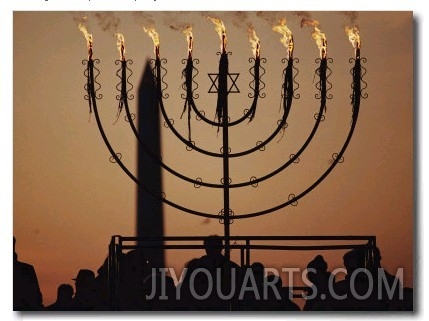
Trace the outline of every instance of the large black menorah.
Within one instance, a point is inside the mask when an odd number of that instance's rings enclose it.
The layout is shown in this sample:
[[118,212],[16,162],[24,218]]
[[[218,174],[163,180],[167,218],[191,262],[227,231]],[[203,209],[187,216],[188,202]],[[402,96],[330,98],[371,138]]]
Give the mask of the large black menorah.
[[[193,40],[191,30],[186,31],[188,42],[188,56],[181,61],[185,66],[182,72],[183,82],[182,87],[184,91],[181,96],[184,100],[182,116],[187,115],[188,134],[186,138],[175,127],[173,119],[168,116],[164,103],[169,96],[165,90],[168,85],[164,82],[166,59],[160,57],[158,33],[152,28],[144,29],[154,41],[155,58],[151,60],[153,82],[155,86],[155,103],[161,112],[166,125],[172,132],[188,149],[222,160],[222,177],[220,183],[208,182],[200,178],[191,178],[175,170],[168,165],[146,145],[134,122],[137,116],[129,109],[129,100],[133,98],[131,93],[132,86],[129,81],[131,60],[125,59],[123,38],[118,34],[118,46],[121,58],[115,62],[120,66],[117,75],[120,79],[117,98],[119,102],[118,116],[125,109],[125,118],[140,145],[162,168],[180,179],[197,187],[203,187],[223,190],[223,206],[219,213],[206,213],[177,203],[166,197],[164,193],[149,189],[145,182],[132,173],[122,160],[122,155],[114,150],[104,130],[96,103],[103,97],[98,92],[101,86],[96,80],[100,72],[96,66],[101,61],[93,58],[92,37],[82,25],[81,29],[86,36],[89,55],[83,62],[86,67],[85,74],[87,82],[85,86],[86,92],[85,98],[89,104],[90,112],[94,112],[95,118],[101,135],[111,155],[111,161],[116,162],[123,171],[142,189],[153,196],[157,200],[184,212],[209,219],[218,219],[224,226],[225,255],[228,260],[230,256],[230,226],[233,220],[250,218],[269,214],[290,205],[296,205],[298,201],[318,186],[332,171],[340,163],[344,161],[344,154],[352,138],[358,119],[361,99],[368,96],[362,91],[367,87],[363,77],[367,70],[361,65],[366,60],[360,56],[360,41],[356,28],[348,28],[349,38],[356,52],[349,62],[354,65],[351,69],[351,119],[350,128],[341,148],[332,155],[333,160],[325,171],[303,190],[296,194],[287,194],[280,204],[254,212],[244,213],[233,213],[230,197],[231,190],[250,186],[254,186],[275,176],[299,160],[309,145],[326,116],[327,101],[333,98],[329,91],[332,87],[329,77],[332,72],[330,66],[333,62],[332,58],[327,57],[326,38],[316,27],[313,35],[320,49],[320,56],[315,62],[318,66],[315,72],[316,82],[316,90],[315,99],[319,101],[319,110],[314,116],[315,121],[313,127],[299,149],[288,157],[281,166],[259,177],[252,176],[248,181],[232,182],[229,162],[234,158],[243,158],[257,151],[262,150],[280,133],[285,129],[293,102],[299,98],[297,77],[299,60],[293,56],[294,43],[291,33],[286,26],[284,21],[273,29],[282,34],[287,56],[281,61],[284,66],[282,74],[283,78],[281,97],[282,105],[282,115],[272,133],[249,149],[233,152],[230,146],[230,129],[245,122],[250,122],[255,118],[259,100],[265,98],[265,84],[262,80],[265,70],[263,66],[267,60],[260,56],[260,44],[254,34],[253,41],[254,56],[248,60],[251,64],[250,73],[252,77],[250,84],[249,107],[245,109],[242,116],[235,119],[230,118],[228,99],[230,94],[240,93],[237,84],[238,73],[230,73],[228,56],[232,53],[226,50],[226,35],[223,23],[219,20],[212,18],[221,40],[221,50],[217,53],[220,57],[217,72],[208,74],[212,84],[207,92],[217,94],[215,118],[210,120],[197,104],[198,99],[196,77],[198,73],[196,66],[199,61],[193,57]],[[215,152],[198,145],[192,138],[193,113],[198,121],[217,127],[222,139],[222,144],[219,152]]]

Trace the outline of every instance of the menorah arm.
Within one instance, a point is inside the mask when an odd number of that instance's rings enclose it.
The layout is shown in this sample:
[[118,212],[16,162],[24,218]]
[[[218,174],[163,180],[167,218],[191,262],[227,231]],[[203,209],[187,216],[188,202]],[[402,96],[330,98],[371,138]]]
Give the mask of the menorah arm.
[[145,143],[138,131],[133,121],[133,117],[130,110],[127,98],[124,101],[124,106],[128,121],[128,122],[133,133],[137,140],[140,145],[151,158],[159,165],[164,169],[175,176],[183,180],[191,183],[197,186],[202,186],[216,188],[221,188],[224,186],[221,184],[214,184],[195,179],[190,178],[180,173],[173,169],[163,162],[159,155],[155,155]]
[[[195,150],[199,152],[208,156],[217,157],[223,157],[223,153],[217,153],[206,150],[196,145],[181,135],[175,128],[171,120],[166,112],[162,98],[161,96],[159,102],[162,114],[165,122],[168,127],[178,139],[184,143],[189,149]],[[234,153],[229,154],[229,157],[238,157],[242,156],[247,155],[261,149],[262,148],[274,139],[281,130],[286,123],[287,113],[285,109],[283,115],[283,116],[276,129],[269,137],[259,144],[254,147],[242,152]]]
[[219,218],[218,214],[212,214],[194,210],[178,204],[167,199],[160,194],[155,192],[151,190],[139,179],[134,175],[131,172],[122,161],[111,145],[108,139],[104,130],[100,119],[96,102],[93,96],[92,102],[94,113],[96,120],[98,128],[105,144],[109,151],[111,156],[128,177],[137,185],[146,192],[159,201],[167,204],[179,210],[198,216],[208,218]]
[[[138,141],[140,145],[153,160],[159,165],[167,171],[179,178],[183,180],[191,183],[195,186],[202,186],[216,188],[222,188],[225,186],[222,184],[216,184],[202,181],[202,180],[190,178],[176,171],[167,165],[163,162],[160,156],[153,154],[149,147],[145,144],[138,131],[133,121],[133,116],[130,111],[128,102],[127,87],[127,79],[130,77],[127,77],[127,61],[117,61],[117,63],[121,63],[121,77],[120,88],[117,89],[121,92],[121,94],[118,99],[120,100],[121,106],[125,107],[128,122],[133,133]],[[167,122],[168,118],[165,111],[162,100],[161,101],[161,108],[164,112],[164,116]],[[170,122],[169,126],[173,127],[172,123]],[[119,109],[118,114],[119,116],[120,111]],[[158,96],[162,98],[162,95]],[[182,137],[183,141],[185,139]],[[209,151],[205,151],[206,153]]]
[[288,116],[290,112],[294,96],[294,91],[293,68],[293,59],[288,59],[288,63],[286,68],[284,72],[285,76],[284,78],[284,82],[282,86],[283,90],[282,98],[283,104],[283,115],[275,131],[267,138],[264,141],[260,142],[254,147],[247,150],[235,153],[232,153],[229,155],[231,158],[244,156],[252,153],[263,148],[274,139],[277,135],[284,127],[286,124]]
[[[348,146],[354,132],[358,117],[359,103],[357,102],[354,107],[355,109],[354,116],[352,122],[351,128],[343,146],[331,165],[315,182],[306,189],[299,194],[291,198],[287,201],[276,206],[263,210],[256,212],[245,214],[235,214],[233,219],[241,219],[260,216],[279,210],[291,204],[296,202],[310,192],[322,182],[331,172],[334,168],[342,159],[344,153]],[[359,101],[360,99],[355,100]]]
[[[294,87],[293,80],[293,59],[289,59],[287,67],[285,71],[285,78],[283,86],[284,90],[283,99],[283,115],[275,131],[267,138],[263,141],[259,143],[254,147],[242,152],[228,154],[231,157],[238,157],[250,154],[265,147],[268,143],[272,141],[282,129],[286,123],[292,104]],[[159,86],[159,98],[161,110],[165,121],[167,125],[172,131],[178,139],[182,141],[188,148],[195,150],[209,156],[216,157],[223,157],[223,153],[215,153],[204,149],[195,145],[195,144],[184,137],[175,129],[173,124],[166,113],[162,97],[160,85]],[[195,104],[192,94],[192,84],[192,59],[187,59],[187,65],[184,71],[185,75],[185,81],[187,93],[186,98],[188,102],[199,118],[203,119],[205,122],[214,126],[219,126],[219,123],[207,119],[198,109]],[[256,70],[259,70],[260,64],[260,60],[255,60],[255,84],[253,102],[250,109],[244,116],[237,120],[228,124],[228,126],[239,124],[249,117],[254,113],[259,95],[259,83],[260,79],[259,74]],[[157,83],[160,84],[161,72],[160,68],[161,62],[159,61],[157,70]]]
[[[235,188],[257,184],[274,176],[281,172],[297,160],[313,139],[323,118],[323,112],[326,107],[326,84],[325,86],[326,78],[325,72],[321,74],[321,92],[320,99],[321,101],[318,115],[314,126],[308,137],[299,150],[286,162],[281,166],[275,170],[265,175],[250,181],[231,184],[230,187]],[[276,129],[266,140],[258,144],[254,147],[245,151],[234,153],[230,153],[228,157],[241,157],[252,153],[265,147],[268,143],[272,141],[277,134],[281,131],[285,124],[290,111],[293,99],[293,73],[292,69],[294,60],[290,59],[285,70],[285,79],[283,87],[283,116]],[[204,154],[211,156],[221,157],[223,155],[210,152],[202,149],[196,146],[184,138],[174,127],[172,123],[169,119],[164,107],[161,94],[160,97],[160,105],[163,116],[167,124],[174,134],[185,144],[191,148],[200,151]],[[164,164],[161,164],[165,169],[178,177],[183,179],[196,185],[219,188],[223,188],[223,184],[213,184],[194,180],[178,173],[173,170]],[[136,129],[132,130],[136,133]]]
[[295,162],[308,146],[312,140],[316,133],[321,122],[323,118],[322,116],[323,114],[324,106],[321,102],[319,112],[312,130],[306,140],[298,151],[286,162],[281,166],[275,170],[265,175],[250,181],[234,184],[230,184],[230,188],[237,188],[257,184],[270,178],[276,175],[281,172]]
[[[240,219],[261,216],[281,209],[296,202],[314,189],[328,176],[338,163],[342,161],[345,152],[350,142],[354,132],[358,118],[360,106],[360,100],[362,95],[360,82],[363,81],[361,77],[361,59],[356,59],[354,68],[352,70],[353,79],[352,110],[352,121],[350,130],[340,151],[336,156],[333,162],[323,174],[307,188],[299,194],[289,198],[288,201],[282,203],[276,206],[263,210],[251,213],[243,214],[235,214],[233,219]],[[325,101],[322,100],[320,108],[323,110]],[[366,98],[367,94],[363,97]],[[321,115],[319,114],[319,120]],[[254,184],[256,181],[252,181]]]
[[[82,62],[88,66],[84,74],[88,80],[84,88],[87,90],[87,95],[85,95],[85,99],[89,101],[91,112],[93,111],[95,115],[97,126],[104,142],[111,155],[111,157],[120,167],[129,178],[138,186],[157,200],[165,203],[181,211],[194,215],[207,218],[213,218],[217,219],[219,218],[218,214],[212,214],[194,210],[178,204],[167,199],[159,191],[158,193],[151,190],[140,180],[134,175],[131,172],[121,160],[120,154],[116,153],[111,145],[105,132],[100,118],[97,106],[97,99],[99,99],[103,96],[101,94],[95,95],[100,85],[95,80],[94,69],[99,70],[94,67],[94,61],[99,62],[99,60],[90,58],[90,59]],[[98,88],[95,88],[95,84],[97,84]],[[131,117],[129,113],[127,117]],[[196,182],[201,185],[199,181]]]
[[[127,69],[126,62],[122,62],[122,78],[120,92],[121,90],[121,101],[123,104],[127,116],[128,122],[133,133],[140,145],[153,160],[164,169],[179,178],[190,183],[194,184],[194,186],[202,186],[216,188],[224,188],[223,184],[217,184],[206,182],[199,180],[190,178],[176,171],[162,161],[161,157],[157,155],[153,154],[149,147],[145,144],[138,131],[133,121],[133,115],[131,114],[128,102],[128,98],[126,94],[128,90],[126,89],[127,83],[125,80],[127,79],[126,71]],[[162,99],[162,95],[160,93],[160,107],[163,113],[163,117],[164,117],[167,124],[170,128],[184,143],[188,145],[189,141],[182,136],[175,129],[172,123],[169,119],[164,107]],[[203,153],[213,156],[211,152],[203,150],[202,151]],[[248,183],[242,183],[237,186],[242,186],[249,185]],[[194,145],[190,145],[197,150],[201,150],[201,149]],[[277,130],[273,135],[274,138],[278,132]],[[279,126],[280,130],[283,126],[281,123]],[[258,179],[258,182],[264,180],[262,179]],[[220,156],[223,154],[219,154]]]

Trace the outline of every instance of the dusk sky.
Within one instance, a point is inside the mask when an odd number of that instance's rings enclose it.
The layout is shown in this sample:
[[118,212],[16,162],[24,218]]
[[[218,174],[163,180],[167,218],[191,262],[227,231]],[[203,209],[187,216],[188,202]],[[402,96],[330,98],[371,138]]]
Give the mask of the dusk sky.
[[[187,136],[186,116],[180,119],[183,108],[181,82],[182,59],[187,57],[186,37],[182,33],[183,26],[192,25],[194,37],[193,57],[198,59],[198,106],[213,120],[215,113],[215,94],[207,93],[211,82],[206,74],[217,72],[220,42],[213,25],[205,16],[215,17],[225,22],[230,72],[240,73],[237,83],[241,93],[230,95],[231,118],[238,118],[250,104],[249,94],[251,46],[247,34],[248,24],[253,27],[261,42],[261,56],[266,59],[264,80],[266,97],[260,100],[254,121],[230,132],[232,152],[248,149],[271,134],[280,118],[280,95],[286,50],[280,42],[281,35],[272,30],[273,23],[283,18],[294,36],[299,99],[294,101],[284,136],[278,135],[265,151],[230,163],[233,182],[247,180],[252,176],[261,176],[282,165],[287,157],[298,150],[311,130],[319,104],[314,78],[319,50],[311,35],[312,28],[300,26],[303,18],[316,20],[327,39],[327,57],[333,58],[330,93],[333,97],[327,103],[326,119],[300,161],[269,181],[231,193],[231,206],[236,214],[244,214],[269,208],[285,201],[291,193],[298,194],[314,182],[332,162],[331,155],[341,148],[350,127],[351,115],[350,90],[353,49],[344,30],[345,25],[359,27],[362,45],[361,56],[366,58],[364,80],[369,86],[363,91],[369,98],[362,99],[355,133],[345,154],[345,160],[313,191],[301,199],[298,204],[257,218],[237,219],[231,226],[231,235],[375,235],[382,254],[382,265],[393,273],[403,267],[403,285],[415,288],[416,272],[424,270],[417,260],[423,254],[419,237],[423,238],[423,216],[424,150],[416,151],[425,140],[416,129],[419,123],[424,131],[423,68],[414,75],[413,64],[420,66],[421,59],[415,50],[422,52],[423,14],[413,14],[414,6],[400,7],[394,11],[382,6],[373,9],[369,0],[367,6],[338,8],[309,7],[293,8],[235,6],[226,10],[218,5],[195,7],[200,11],[182,12],[183,8],[171,7],[170,12],[144,12],[140,10],[168,10],[160,0],[151,6],[130,6],[126,8],[94,6],[94,12],[84,10],[89,6],[51,7],[47,5],[10,8],[7,22],[10,44],[6,61],[13,61],[8,78],[1,82],[11,84],[7,117],[13,125],[6,123],[5,154],[14,153],[6,179],[1,203],[8,202],[3,212],[8,215],[7,233],[2,233],[2,252],[7,253],[12,247],[12,234],[16,237],[18,258],[35,266],[45,306],[54,302],[58,285],[64,283],[75,284],[72,280],[81,268],[97,270],[105,260],[111,235],[134,236],[136,223],[136,186],[116,164],[112,164],[84,95],[85,76],[82,61],[88,54],[84,37],[77,27],[83,16],[88,30],[93,36],[93,57],[99,60],[101,95],[98,106],[107,135],[133,173],[136,169],[137,143],[122,114],[117,122],[116,77],[118,53],[115,34],[120,31],[125,37],[126,58],[133,60],[131,81],[135,95],[147,59],[154,58],[152,41],[142,27],[154,27],[160,36],[160,57],[166,59],[168,99],[164,101],[168,113],[183,136]],[[209,182],[218,182],[222,174],[221,162],[188,150],[162,125],[162,160],[176,170],[192,178],[200,177]],[[222,207],[222,193],[202,187],[198,189],[163,172],[164,190],[168,199],[199,211],[217,214]],[[164,232],[169,236],[223,234],[223,227],[218,221],[194,216],[164,205]],[[304,267],[318,252],[267,252],[254,253],[253,261],[259,260],[269,267]],[[192,135],[197,144],[217,152],[223,141],[215,128],[193,120]],[[166,263],[179,271],[189,259],[202,255],[201,251],[167,253]],[[325,251],[324,255],[330,270],[342,266],[342,251]],[[131,109],[136,112],[137,98],[129,102]],[[231,257],[237,261],[237,254],[232,252]],[[420,98],[414,93],[418,86]]]

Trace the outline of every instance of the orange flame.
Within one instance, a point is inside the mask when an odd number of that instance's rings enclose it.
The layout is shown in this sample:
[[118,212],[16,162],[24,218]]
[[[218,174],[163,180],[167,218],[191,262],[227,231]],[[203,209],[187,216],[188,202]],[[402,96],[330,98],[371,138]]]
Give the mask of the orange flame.
[[327,43],[326,34],[322,33],[319,27],[319,22],[316,20],[309,20],[304,18],[301,22],[301,27],[306,26],[312,26],[313,28],[312,36],[316,43],[320,51],[320,54],[321,58],[326,58],[327,50]]
[[290,30],[286,25],[286,19],[284,18],[279,21],[279,24],[272,27],[273,31],[275,31],[283,35],[283,36],[280,40],[280,41],[288,50],[288,56],[291,57],[293,56],[294,43],[292,34]]
[[351,28],[347,26],[345,27],[345,31],[348,36],[350,42],[355,49],[355,53],[356,59],[359,55],[359,53],[361,46],[361,44],[359,32],[358,28],[355,26]]
[[184,30],[182,31],[186,36],[187,37],[188,49],[188,58],[190,58],[192,57],[193,45],[193,37],[192,28],[193,27],[189,26]]
[[219,36],[221,41],[221,52],[224,53],[226,52],[226,46],[227,42],[226,31],[224,24],[221,20],[213,17],[207,16],[206,17],[206,18],[212,21],[215,25],[215,29]]
[[83,22],[80,22],[78,26],[79,30],[83,33],[87,43],[89,58],[90,60],[92,57],[92,53],[93,35],[88,32],[87,28]]
[[120,57],[120,58],[123,62],[125,59],[125,55],[124,57],[125,51],[124,38],[123,34],[119,33],[116,33],[117,41],[117,45]]
[[260,41],[256,34],[255,29],[254,31],[253,27],[249,26],[248,29],[248,37],[250,42],[252,46],[252,51],[255,57],[258,58],[260,57]]
[[143,27],[143,29],[149,36],[152,40],[154,44],[154,51],[157,58],[159,57],[159,43],[160,45],[159,35],[153,27]]

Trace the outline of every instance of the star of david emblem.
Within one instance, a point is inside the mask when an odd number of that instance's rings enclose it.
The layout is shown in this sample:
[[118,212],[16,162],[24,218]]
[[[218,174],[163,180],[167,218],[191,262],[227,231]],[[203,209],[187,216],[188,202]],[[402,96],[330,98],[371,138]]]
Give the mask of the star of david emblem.
[[[239,73],[228,73],[228,77],[230,81],[231,84],[228,89],[228,93],[240,93],[240,92],[237,86],[236,82],[239,76]],[[218,93],[218,88],[217,83],[219,75],[218,73],[209,73],[208,75],[212,83],[211,87],[209,89],[208,93]]]

